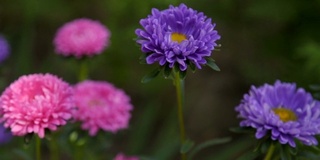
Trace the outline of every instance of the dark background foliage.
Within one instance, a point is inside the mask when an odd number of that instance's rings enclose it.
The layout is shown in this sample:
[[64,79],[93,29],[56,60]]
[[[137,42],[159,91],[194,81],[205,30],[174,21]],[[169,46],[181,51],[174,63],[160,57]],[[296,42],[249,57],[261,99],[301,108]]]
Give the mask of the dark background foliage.
[[[230,127],[238,126],[238,120],[234,109],[239,103],[243,94],[249,90],[250,85],[261,85],[265,83],[272,83],[278,79],[289,82],[296,82],[298,86],[304,87],[309,91],[308,85],[318,83],[320,70],[320,31],[320,0],[305,1],[295,0],[263,0],[259,1],[249,0],[236,1],[230,0],[203,0],[199,1],[159,0],[150,1],[118,0],[49,0],[45,1],[29,0],[0,0],[0,32],[7,38],[11,45],[12,51],[11,57],[1,65],[1,75],[0,80],[2,89],[23,74],[50,72],[59,76],[73,84],[77,82],[79,64],[77,60],[72,58],[67,59],[55,54],[52,40],[57,29],[66,22],[79,18],[85,17],[100,21],[108,27],[112,33],[110,47],[102,54],[89,60],[90,78],[96,80],[106,80],[125,90],[131,97],[134,108],[129,128],[116,134],[100,133],[98,137],[89,138],[83,133],[87,140],[85,144],[77,147],[83,152],[83,159],[108,159],[121,151],[130,155],[136,155],[168,160],[176,159],[178,151],[178,127],[176,115],[176,106],[175,91],[171,81],[160,77],[146,84],[139,83],[142,77],[157,66],[139,65],[139,58],[141,54],[139,47],[135,42],[135,29],[140,27],[139,20],[146,17],[151,12],[151,8],[166,9],[170,4],[175,5],[183,3],[194,9],[203,12],[217,24],[216,28],[222,38],[219,42],[222,46],[219,51],[214,51],[212,55],[222,72],[216,72],[206,67],[193,73],[188,73],[186,80],[186,105],[185,112],[187,136],[198,144],[209,139],[230,136],[232,141],[218,147],[210,147],[200,152],[195,158],[204,160],[219,159],[233,159],[248,150],[255,140],[229,131]],[[1,147],[1,157],[7,158],[13,156],[22,159],[29,159],[25,152],[31,152],[32,146],[24,146],[22,138],[15,138],[12,142]],[[61,150],[62,157],[70,158],[75,152],[67,134],[57,141]]]

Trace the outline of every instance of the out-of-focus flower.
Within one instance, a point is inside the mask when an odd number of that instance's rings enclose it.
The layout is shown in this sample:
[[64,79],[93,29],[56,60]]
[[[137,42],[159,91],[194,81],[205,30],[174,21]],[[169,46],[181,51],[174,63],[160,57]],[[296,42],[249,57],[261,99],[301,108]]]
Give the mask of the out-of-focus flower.
[[85,56],[91,56],[103,53],[102,52],[109,44],[110,33],[108,29],[103,25],[100,22],[84,18],[80,18],[82,19],[77,19],[67,23],[58,30],[54,39],[54,43],[56,52],[65,56],[74,56],[78,58]]
[[130,102],[130,98],[126,95],[124,91],[119,89],[115,87],[111,84],[107,82],[102,81],[98,81],[86,80],[75,85],[74,90],[75,92],[74,97],[77,109],[74,113],[74,118],[77,120],[82,122],[82,128],[89,131],[90,136],[95,136],[99,129],[101,129],[105,131],[116,132],[120,129],[123,129],[128,127],[129,120],[131,116],[130,112],[133,108]]
[[5,36],[0,35],[0,62],[2,62],[9,56],[10,52],[10,46],[7,41],[4,37]]
[[0,124],[0,144],[3,144],[9,142],[12,138],[12,134],[8,131],[6,129],[3,125],[4,124]]
[[74,103],[72,97],[72,88],[65,82],[56,76],[49,74],[33,74],[22,76],[5,89],[0,98],[0,104],[2,111],[4,123],[4,127],[10,128],[13,135],[19,136],[23,136],[29,133],[35,133],[42,139],[45,135],[45,130],[56,130],[58,126],[65,125],[67,120],[72,117],[72,110],[74,107]]
[[175,65],[179,67],[181,71],[185,71],[188,65],[192,65],[201,70],[201,65],[207,64],[206,58],[210,57],[213,49],[217,46],[216,41],[220,39],[220,35],[214,30],[215,24],[212,24],[211,19],[206,17],[203,13],[189,8],[185,4],[181,4],[177,7],[171,6],[168,9],[160,11],[157,9],[152,9],[152,14],[146,18],[139,21],[143,28],[144,29],[137,29],[135,32],[138,37],[137,43],[141,45],[142,52],[146,53],[146,62],[149,64],[158,63],[162,66],[167,65],[172,69]]
[[139,160],[139,157],[133,156],[127,156],[122,153],[118,153],[120,154],[117,154],[115,158],[112,160]]
[[296,147],[295,138],[306,145],[317,145],[318,143],[314,136],[320,133],[320,103],[312,98],[311,94],[307,92],[302,88],[296,88],[295,83],[283,83],[277,80],[274,85],[266,84],[257,88],[253,85],[247,95],[246,93],[240,105],[236,107],[236,111],[239,112],[239,117],[243,119],[240,124],[240,126],[247,127],[251,127],[256,129],[256,138],[259,139],[266,136],[270,136],[272,140],[276,140],[283,144],[288,144],[293,147]]

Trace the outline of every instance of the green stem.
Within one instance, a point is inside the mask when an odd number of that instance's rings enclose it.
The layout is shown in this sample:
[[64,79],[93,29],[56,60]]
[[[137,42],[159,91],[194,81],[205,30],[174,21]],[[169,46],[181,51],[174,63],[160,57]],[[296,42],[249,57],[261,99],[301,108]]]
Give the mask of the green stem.
[[[179,72],[175,72],[175,81],[176,91],[178,106],[178,117],[179,121],[180,135],[180,140],[182,146],[185,142],[185,132],[184,121],[183,114],[184,96],[184,80],[180,79]],[[181,158],[182,160],[186,160],[186,155],[185,153],[181,153]]]
[[50,152],[51,150],[50,160],[59,160],[59,153],[58,146],[57,142],[55,138],[56,138],[55,135],[52,134],[52,137],[50,141]]
[[273,153],[275,149],[275,145],[273,144],[271,144],[264,159],[265,160],[271,160],[272,158]]
[[36,137],[36,160],[41,160],[41,139],[38,137]]
[[87,61],[86,59],[82,59],[81,61],[80,59],[80,66],[79,77],[79,81],[82,81],[88,78],[88,68]]

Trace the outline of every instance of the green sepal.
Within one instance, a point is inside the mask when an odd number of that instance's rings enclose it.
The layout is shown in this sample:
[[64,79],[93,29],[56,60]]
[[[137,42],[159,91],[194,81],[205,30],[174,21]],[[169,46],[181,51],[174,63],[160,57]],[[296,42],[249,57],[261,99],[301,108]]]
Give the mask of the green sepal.
[[193,73],[195,73],[196,69],[196,67],[194,63],[190,62],[189,65],[190,68]]
[[180,71],[179,74],[180,79],[183,80],[185,79],[187,72],[188,71]]
[[296,156],[298,152],[297,148],[294,148],[288,145],[286,147],[287,151],[288,150],[290,154]]
[[175,73],[179,73],[179,78],[182,80],[184,80],[186,76],[187,72],[188,71],[181,71],[179,65],[177,64],[173,67],[175,68],[173,68]]
[[30,142],[32,139],[34,135],[34,133],[29,133],[25,135],[24,138],[24,143],[26,144],[30,144]]
[[267,152],[269,148],[272,144],[273,143],[271,139],[268,138],[270,137],[265,137],[261,140],[262,142],[262,144],[260,146],[260,152],[262,153],[266,153]]
[[281,146],[280,149],[280,156],[282,160],[292,160],[292,157],[290,152],[287,148],[286,146]]
[[231,141],[231,138],[229,137],[223,137],[225,138],[221,138],[209,140],[202,143],[194,147],[194,149],[190,152],[189,159],[189,160],[193,160],[191,159],[200,151],[206,148],[221,144],[227,143],[227,142]]
[[52,139],[52,133],[49,129],[45,129],[45,139],[49,141],[53,140]]
[[165,78],[169,78],[170,77],[172,72],[172,68],[169,67],[169,65],[165,65],[163,70],[163,74]]
[[159,68],[158,68],[154,70],[148,74],[143,77],[141,81],[141,83],[146,83],[150,81],[159,75],[160,71],[161,71],[161,67]]
[[220,71],[220,68],[216,65],[215,61],[211,58],[206,58],[207,63],[205,64],[208,66],[212,69],[216,71]]
[[193,146],[194,146],[194,142],[190,140],[186,140],[182,145],[180,151],[180,153],[184,154],[190,151]]
[[146,59],[146,54],[142,54],[139,58],[139,63],[142,64],[147,64]]

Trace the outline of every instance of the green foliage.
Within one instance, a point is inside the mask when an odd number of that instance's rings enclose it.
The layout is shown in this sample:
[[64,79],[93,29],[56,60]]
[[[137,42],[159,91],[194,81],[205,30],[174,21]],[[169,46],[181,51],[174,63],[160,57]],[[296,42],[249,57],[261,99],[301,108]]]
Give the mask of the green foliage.
[[208,58],[206,59],[207,61],[206,65],[210,67],[212,69],[216,71],[220,71],[220,68],[216,65],[215,61],[211,58]]
[[217,145],[223,144],[228,142],[231,141],[231,138],[227,137],[223,138],[218,138],[206,141],[196,146],[195,147],[190,153],[189,158],[191,160],[197,153],[206,148],[211,147]]
[[151,72],[143,77],[141,81],[142,83],[146,83],[157,77],[161,71],[161,68],[160,67],[156,69]]
[[[139,26],[139,20],[150,14],[152,8],[166,9],[170,4],[177,5],[182,1],[157,1],[130,0],[122,1],[114,0],[102,1],[98,0],[80,1],[50,0],[44,1],[0,0],[0,32],[7,37],[11,45],[12,53],[8,60],[1,64],[0,87],[3,89],[21,75],[39,72],[50,72],[58,75],[68,82],[77,83],[78,65],[77,60],[56,55],[51,42],[57,29],[66,22],[76,18],[85,17],[97,20],[108,26],[112,33],[110,47],[100,55],[91,59],[89,63],[90,78],[109,81],[127,92],[131,97],[134,107],[130,128],[115,134],[100,133],[96,138],[88,137],[87,132],[77,132],[77,136],[70,139],[73,135],[75,128],[61,127],[58,132],[59,136],[52,135],[60,151],[61,159],[73,159],[73,146],[79,146],[84,159],[111,159],[119,151],[133,155],[141,155],[142,159],[167,160],[174,159],[179,151],[179,145],[177,133],[174,93],[167,81],[153,79],[161,73],[166,78],[172,78],[172,70],[167,66],[157,68],[141,80],[145,83],[155,80],[145,85],[139,83],[144,74],[148,72],[150,66],[139,64],[139,57],[142,53],[133,40],[136,36],[133,31]],[[225,123],[218,126],[212,126],[195,130],[197,124],[189,128],[190,135],[194,135],[195,145],[187,144],[182,151],[196,155],[199,160],[259,159],[268,148],[268,143],[261,143],[254,153],[254,139],[238,135],[230,142],[218,148],[206,146],[207,153],[203,155],[195,153],[196,148],[202,148],[198,141],[218,136],[227,136],[232,134],[226,131],[230,124],[239,124],[236,117],[226,117],[227,113],[234,113],[234,107],[239,101],[244,89],[253,84],[261,84],[267,82],[272,82],[276,79],[293,82],[297,82],[299,86],[306,86],[320,83],[320,64],[320,41],[319,0],[307,2],[296,0],[290,0],[278,1],[274,0],[250,1],[245,2],[228,0],[212,1],[207,0],[201,1],[186,0],[182,2],[196,9],[203,12],[217,24],[216,29],[223,38],[218,42],[224,45],[218,55],[214,50],[212,55],[224,72],[221,72],[222,77],[211,78],[205,69],[198,72],[192,76],[186,77],[186,72],[179,73],[182,79],[186,79],[188,83],[186,88],[191,92],[199,91],[199,84],[207,86],[208,90],[202,90],[193,97],[186,96],[186,117],[189,124],[203,117],[196,117],[192,111],[196,110],[200,113],[200,106],[191,106],[191,101],[197,101],[196,104],[208,106],[204,111],[209,112],[213,108],[218,108],[219,112],[211,113],[209,117],[203,118],[209,121],[218,121],[223,119]],[[1,146],[0,159],[17,159],[32,159],[33,149],[33,140],[29,134],[26,138],[15,137],[11,143]],[[289,147],[278,148],[278,155],[288,159],[293,155],[299,158],[304,157],[308,159],[319,159],[319,149],[315,147],[306,147],[302,145],[296,150]],[[209,68],[220,71],[214,60],[210,58],[207,64]],[[233,132],[252,133],[251,129],[233,128]],[[196,72],[196,65],[189,63],[188,71]],[[45,139],[43,144],[44,148],[49,147],[50,140]],[[145,64],[145,53],[140,58],[140,62]],[[219,87],[221,81],[225,81],[228,86]],[[208,79],[213,82],[209,84],[201,83]],[[215,99],[214,104],[203,99]],[[230,85],[236,81],[236,88]],[[27,147],[23,146],[24,141],[28,143]],[[319,95],[317,88],[314,95]],[[91,149],[80,148],[84,146]]]
[[194,145],[195,143],[194,142],[190,140],[186,140],[184,143],[185,144],[182,144],[180,151],[180,153],[186,154],[185,153],[189,152]]

